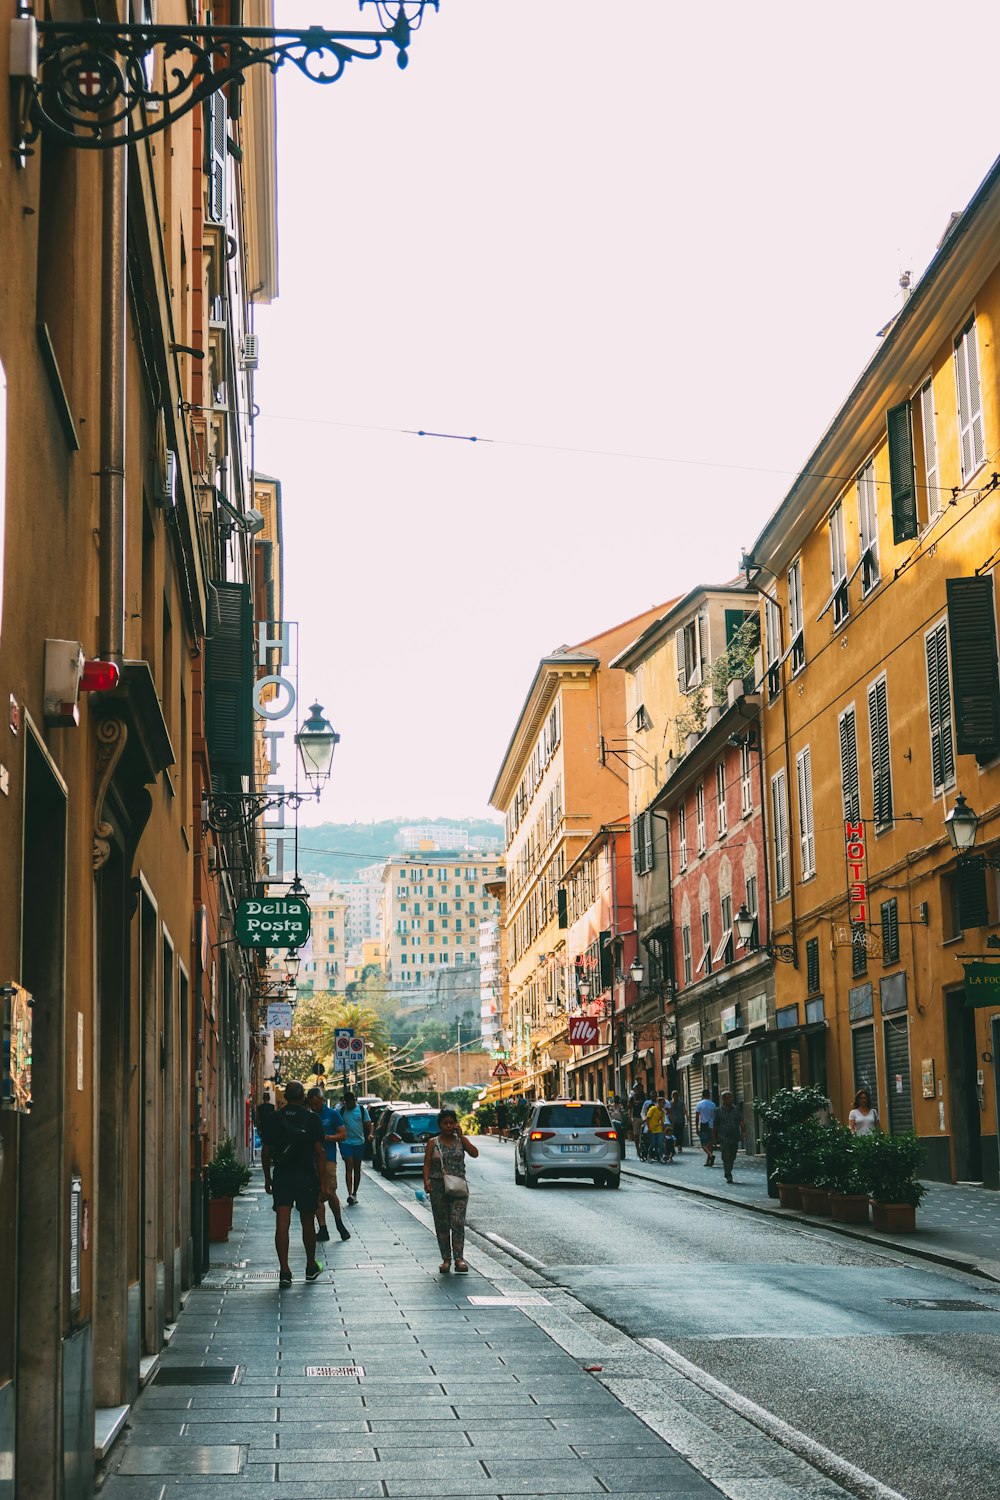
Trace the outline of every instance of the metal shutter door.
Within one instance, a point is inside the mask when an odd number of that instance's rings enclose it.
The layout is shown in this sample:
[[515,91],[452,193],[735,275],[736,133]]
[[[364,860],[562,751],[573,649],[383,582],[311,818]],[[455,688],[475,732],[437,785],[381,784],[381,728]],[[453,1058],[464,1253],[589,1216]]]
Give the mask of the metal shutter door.
[[872,1102],[876,1107],[878,1097],[874,1032],[874,1027],[870,1025],[856,1028],[852,1032],[852,1046],[854,1070],[854,1091],[863,1088],[870,1094]]
[[887,1101],[888,1127],[893,1134],[907,1132],[914,1128],[908,1041],[908,1024],[902,1020],[897,1021],[885,1020],[884,1025],[885,1053],[887,1077]]

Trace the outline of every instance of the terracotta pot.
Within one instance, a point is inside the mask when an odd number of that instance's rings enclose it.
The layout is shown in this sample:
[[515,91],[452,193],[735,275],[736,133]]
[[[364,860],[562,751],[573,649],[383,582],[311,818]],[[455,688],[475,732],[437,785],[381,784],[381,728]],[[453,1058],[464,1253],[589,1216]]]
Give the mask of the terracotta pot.
[[834,1220],[845,1223],[860,1224],[869,1222],[869,1201],[866,1195],[854,1195],[831,1192],[830,1197],[831,1215]]
[[211,1243],[223,1243],[228,1241],[229,1231],[232,1225],[232,1216],[233,1200],[229,1198],[209,1199],[209,1238]]
[[800,1189],[801,1205],[804,1211],[815,1216],[831,1216],[830,1195],[829,1190],[809,1185],[802,1185]]
[[783,1183],[779,1181],[777,1185],[780,1205],[786,1209],[802,1209],[801,1190],[799,1185]]
[[891,1233],[913,1233],[916,1229],[916,1207],[911,1204],[882,1203],[872,1199],[871,1204],[873,1227]]

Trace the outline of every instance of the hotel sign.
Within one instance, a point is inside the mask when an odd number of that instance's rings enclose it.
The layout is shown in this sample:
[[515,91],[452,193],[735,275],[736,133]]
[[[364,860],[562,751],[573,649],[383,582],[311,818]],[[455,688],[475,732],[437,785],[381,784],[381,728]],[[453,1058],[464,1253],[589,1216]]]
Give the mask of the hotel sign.
[[848,819],[845,823],[845,850],[848,873],[848,913],[852,928],[866,927],[868,920],[868,898],[867,861],[864,822],[860,820],[855,821]]
[[236,935],[241,946],[249,948],[268,948],[281,949],[300,948],[305,942],[310,930],[310,910],[306,900],[300,897],[265,898],[240,901],[236,913]]

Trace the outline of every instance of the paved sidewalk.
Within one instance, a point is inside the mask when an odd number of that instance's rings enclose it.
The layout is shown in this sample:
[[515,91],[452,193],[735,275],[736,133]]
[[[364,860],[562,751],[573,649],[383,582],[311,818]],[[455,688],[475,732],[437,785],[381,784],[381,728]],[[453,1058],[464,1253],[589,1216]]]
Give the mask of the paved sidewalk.
[[641,1178],[715,1200],[732,1202],[755,1211],[771,1213],[787,1219],[824,1225],[844,1234],[969,1271],[977,1271],[1000,1281],[1000,1192],[971,1186],[931,1183],[917,1213],[917,1234],[893,1235],[869,1227],[833,1224],[829,1218],[819,1218],[784,1209],[767,1195],[764,1158],[740,1154],[734,1167],[734,1184],[726,1184],[719,1157],[715,1168],[706,1169],[702,1151],[688,1147],[670,1164],[641,1162],[631,1148],[622,1169],[629,1176]]
[[302,1244],[292,1249],[293,1287],[278,1291],[271,1208],[256,1172],[249,1195],[237,1199],[229,1244],[213,1247],[213,1269],[189,1295],[155,1377],[138,1399],[125,1432],[109,1456],[102,1494],[105,1500],[212,1500],[307,1500],[466,1497],[628,1495],[634,1500],[710,1500],[722,1493],[587,1372],[583,1359],[564,1349],[516,1305],[475,1305],[470,1298],[497,1296],[497,1287],[481,1275],[440,1276],[436,1242],[427,1224],[368,1179],[347,1221],[354,1238],[325,1246],[329,1268],[315,1284],[305,1284]]

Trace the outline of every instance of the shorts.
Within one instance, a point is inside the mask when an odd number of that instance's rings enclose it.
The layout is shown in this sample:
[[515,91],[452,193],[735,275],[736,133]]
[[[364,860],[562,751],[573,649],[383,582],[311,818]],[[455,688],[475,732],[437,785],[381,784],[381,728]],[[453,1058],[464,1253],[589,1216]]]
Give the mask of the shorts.
[[699,1126],[699,1138],[702,1145],[710,1147],[713,1143],[714,1130],[712,1126],[703,1124]]
[[315,1214],[319,1201],[319,1182],[315,1174],[290,1176],[284,1180],[278,1177],[272,1178],[272,1207],[294,1207],[302,1214]]
[[361,1160],[363,1155],[364,1146],[363,1142],[355,1143],[345,1142],[341,1142],[339,1147],[343,1161]]
[[325,1175],[323,1189],[323,1197],[330,1198],[336,1195],[337,1189],[337,1161],[335,1156],[333,1159],[327,1158],[325,1168]]

